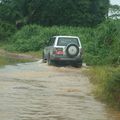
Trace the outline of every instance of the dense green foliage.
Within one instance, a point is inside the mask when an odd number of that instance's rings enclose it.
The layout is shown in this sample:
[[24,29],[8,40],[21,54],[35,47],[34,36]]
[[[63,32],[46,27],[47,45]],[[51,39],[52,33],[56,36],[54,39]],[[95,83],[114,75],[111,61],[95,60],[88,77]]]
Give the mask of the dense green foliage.
[[15,26],[12,25],[2,21],[0,21],[0,41],[6,41],[10,36],[14,34],[16,30]]
[[91,65],[100,64],[119,64],[120,62],[120,52],[119,54],[120,48],[120,27],[120,22],[119,20],[117,21],[107,21],[101,24],[96,28],[88,28],[70,27],[56,27],[58,26],[50,27],[43,27],[36,25],[28,25],[24,27],[19,31],[11,38],[11,42],[13,43],[10,49],[12,48],[13,50],[25,52],[30,51],[37,51],[41,49],[45,46],[46,46],[48,42],[50,37],[54,35],[72,35],[79,36],[81,39],[83,47],[85,52],[84,54],[84,58],[87,64]]
[[90,74],[91,72],[91,82],[95,85],[94,92],[97,98],[99,98],[104,101],[105,101],[111,105],[114,105],[120,109],[120,93],[119,95],[120,91],[120,69],[118,66],[117,68],[111,67],[102,67],[98,66],[100,67],[95,67],[91,69]]
[[106,84],[105,85],[105,86],[106,90],[105,88],[107,95],[106,96],[109,101],[109,102],[114,101],[115,101],[115,105],[116,103],[120,108],[120,69],[117,70],[113,72],[112,73],[111,79],[109,76],[108,79],[108,80]]
[[87,26],[92,26],[102,22],[107,17],[109,4],[109,0],[1,0],[0,5],[0,18],[5,21],[8,21],[12,23],[16,23],[15,22],[24,24],[33,23],[38,23],[38,24],[51,26],[52,25],[62,25]]
[[[88,59],[87,57],[88,63],[90,60],[91,64],[120,64],[120,38],[119,40],[120,36],[120,20],[115,20],[117,21],[111,20],[113,21],[107,21],[103,23],[95,29],[91,36],[88,37],[92,39],[88,41],[87,48],[87,52],[86,50],[87,55]],[[92,60],[94,61],[91,61]]]

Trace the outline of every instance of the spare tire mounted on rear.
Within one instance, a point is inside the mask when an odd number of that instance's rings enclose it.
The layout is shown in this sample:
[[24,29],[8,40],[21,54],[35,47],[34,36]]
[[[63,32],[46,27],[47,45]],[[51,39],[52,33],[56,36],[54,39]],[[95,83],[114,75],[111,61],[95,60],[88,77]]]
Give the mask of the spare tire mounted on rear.
[[77,56],[79,53],[79,49],[78,45],[74,44],[69,44],[66,49],[66,52],[67,56],[72,58]]

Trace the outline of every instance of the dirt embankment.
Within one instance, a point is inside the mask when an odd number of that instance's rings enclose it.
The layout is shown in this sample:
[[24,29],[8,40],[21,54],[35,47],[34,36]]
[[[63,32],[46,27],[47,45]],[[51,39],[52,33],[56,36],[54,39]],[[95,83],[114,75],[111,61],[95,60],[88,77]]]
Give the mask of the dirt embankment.
[[0,49],[0,57],[5,57],[15,59],[27,60],[31,61],[35,61],[40,59],[41,58],[34,56],[36,55],[32,55],[28,53],[23,54],[25,53],[19,53],[11,52],[13,53],[3,50],[4,49]]

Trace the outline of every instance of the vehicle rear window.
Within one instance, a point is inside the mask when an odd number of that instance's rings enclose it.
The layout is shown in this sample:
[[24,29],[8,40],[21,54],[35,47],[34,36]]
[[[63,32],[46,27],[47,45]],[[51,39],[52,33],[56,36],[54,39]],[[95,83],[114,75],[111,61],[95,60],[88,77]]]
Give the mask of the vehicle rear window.
[[60,46],[67,46],[69,44],[75,44],[79,46],[79,43],[77,38],[68,38],[62,37],[58,39],[58,41],[57,45]]

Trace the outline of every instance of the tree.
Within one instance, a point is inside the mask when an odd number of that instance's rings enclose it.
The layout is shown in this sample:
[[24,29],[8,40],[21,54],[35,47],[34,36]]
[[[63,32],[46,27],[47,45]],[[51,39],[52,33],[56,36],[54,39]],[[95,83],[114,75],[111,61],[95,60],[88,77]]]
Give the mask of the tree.
[[0,15],[3,15],[2,18],[6,20],[7,20],[7,17],[11,15],[11,21],[14,22],[18,21],[26,24],[31,23],[35,23],[43,25],[51,26],[52,25],[64,25],[83,26],[92,26],[96,25],[105,20],[105,18],[108,13],[109,4],[109,0],[2,0],[2,1],[0,4],[0,9],[7,7],[7,8],[3,10],[6,13],[7,10],[8,9],[9,13],[6,17],[0,12]]

